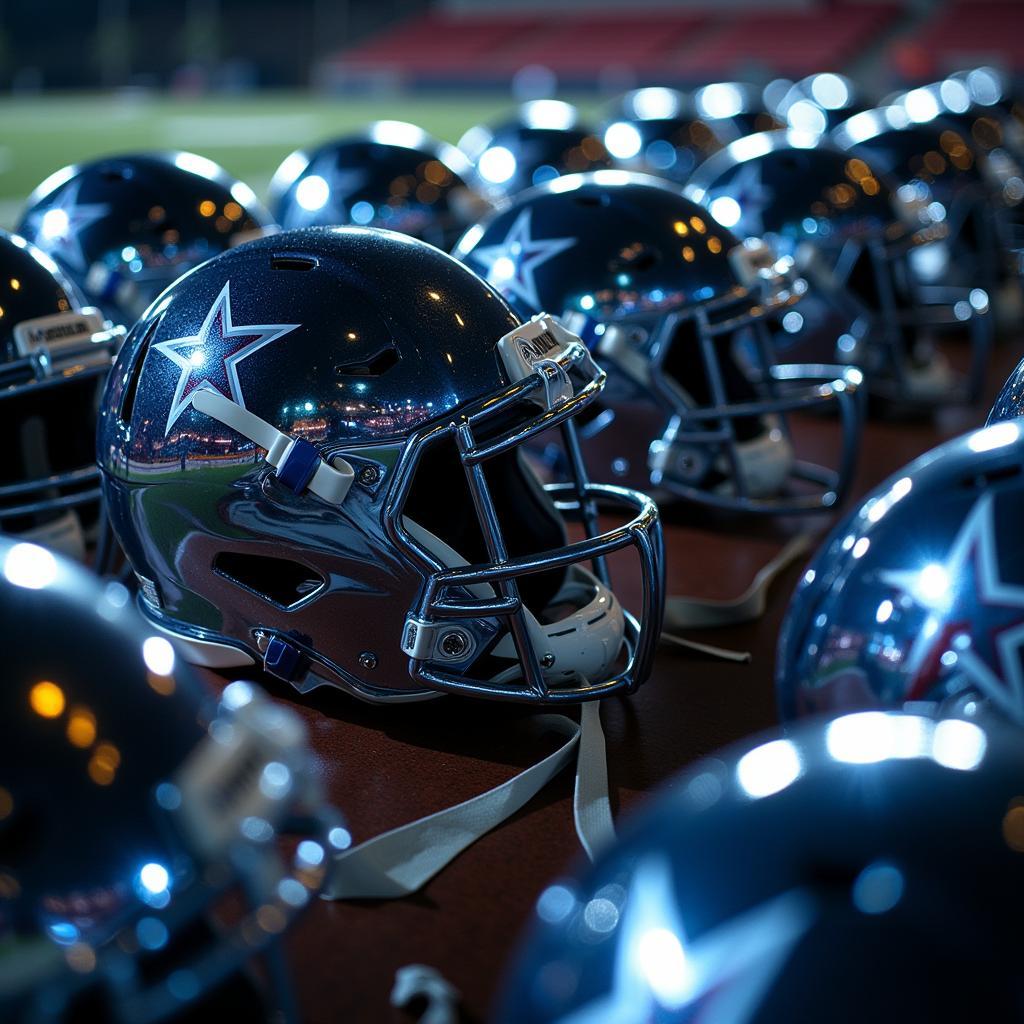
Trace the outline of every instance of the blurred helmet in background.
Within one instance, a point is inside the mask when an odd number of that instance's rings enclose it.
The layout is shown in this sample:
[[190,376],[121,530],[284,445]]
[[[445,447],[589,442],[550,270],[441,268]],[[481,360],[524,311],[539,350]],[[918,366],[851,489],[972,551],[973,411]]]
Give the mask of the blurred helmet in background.
[[659,87],[650,87],[632,91],[616,102],[603,129],[602,138],[606,149],[617,165],[630,170],[644,172],[682,183],[705,158],[720,149],[723,144],[710,125],[697,114],[691,99],[677,90]]
[[4,438],[5,456],[0,474],[0,531],[52,547],[80,560],[85,557],[86,540],[99,524],[99,473],[95,463],[95,434],[98,400],[124,331],[108,324],[99,310],[85,305],[79,292],[47,255],[16,235],[0,232],[0,437]]
[[565,101],[545,99],[525,102],[513,117],[494,126],[481,125],[469,129],[458,143],[474,166],[473,183],[489,197],[496,200],[513,195],[523,189],[567,174],[611,166],[611,160],[597,132],[581,122],[575,107]]
[[[933,219],[926,205],[905,203],[871,161],[843,152],[818,135],[789,131],[754,134],[729,145],[698,168],[685,188],[685,194],[704,205],[716,221],[742,235],[762,236],[779,254],[793,259],[797,270],[815,286],[800,314],[784,324],[787,355],[803,361],[838,361],[856,364],[865,372],[868,390],[894,409],[932,407],[971,399],[981,386],[991,338],[986,304],[969,290],[925,298],[912,271],[912,260],[921,250],[945,243],[946,225]],[[966,321],[973,341],[969,375],[959,378],[936,345],[941,328],[963,329]]]
[[268,229],[272,221],[251,189],[205,157],[186,152],[115,155],[64,168],[47,178],[30,196],[17,230],[53,258],[89,300],[115,322],[130,326],[167,286],[187,271],[238,242]]
[[293,152],[279,167],[271,183],[271,208],[276,219],[284,229],[314,226],[348,225],[382,227],[395,230],[449,250],[461,233],[487,211],[488,203],[466,184],[473,170],[464,154],[455,147],[432,138],[415,125],[397,121],[378,121],[360,133],[328,141],[310,149]]

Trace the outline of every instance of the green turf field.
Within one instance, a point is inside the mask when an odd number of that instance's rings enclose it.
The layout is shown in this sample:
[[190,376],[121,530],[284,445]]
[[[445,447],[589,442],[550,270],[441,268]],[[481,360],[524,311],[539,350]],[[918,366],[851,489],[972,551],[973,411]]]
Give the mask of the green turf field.
[[177,99],[148,94],[51,96],[0,101],[0,226],[9,227],[16,219],[26,196],[44,177],[65,164],[108,153],[156,149],[189,149],[216,160],[263,195],[271,175],[282,159],[294,149],[335,134],[351,131],[374,119],[391,118],[412,121],[441,138],[454,143],[468,126],[505,114],[513,104],[505,96],[485,95],[476,99],[469,94],[424,98],[325,97],[291,93],[287,94],[260,94],[234,99]]

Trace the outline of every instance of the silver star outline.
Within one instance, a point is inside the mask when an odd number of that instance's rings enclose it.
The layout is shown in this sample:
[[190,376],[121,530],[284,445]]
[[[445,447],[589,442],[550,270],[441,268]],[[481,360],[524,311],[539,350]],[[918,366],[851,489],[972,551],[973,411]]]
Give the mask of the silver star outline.
[[246,406],[237,370],[239,364],[258,350],[302,325],[298,324],[248,325],[235,327],[232,320],[230,300],[230,281],[227,281],[208,313],[196,335],[156,343],[153,348],[176,364],[181,370],[172,401],[165,430],[165,437],[176,421],[191,403],[196,391],[203,389],[224,393],[207,378],[202,381],[186,395],[183,394],[190,377],[197,367],[189,357],[182,355],[181,348],[203,348],[208,342],[210,333],[220,313],[223,330],[220,337],[225,340],[234,337],[258,335],[257,339],[235,352],[222,357],[230,392],[229,397],[244,409]]
[[[543,312],[536,285],[535,274],[538,268],[557,255],[576,245],[579,239],[566,237],[545,239],[533,239],[531,227],[531,209],[525,209],[517,216],[503,242],[474,249],[469,255],[486,269],[486,279],[500,291],[521,298],[534,312]],[[513,273],[502,272],[502,260],[510,261],[514,269]],[[562,310],[546,312],[562,313]]]

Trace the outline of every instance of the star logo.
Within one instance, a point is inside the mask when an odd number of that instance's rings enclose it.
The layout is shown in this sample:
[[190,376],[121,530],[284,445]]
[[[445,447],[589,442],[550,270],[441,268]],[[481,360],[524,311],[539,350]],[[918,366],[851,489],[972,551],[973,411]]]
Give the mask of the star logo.
[[214,390],[229,398],[242,407],[246,408],[238,373],[239,364],[260,349],[297,328],[300,324],[283,324],[235,326],[232,319],[230,297],[230,282],[226,282],[196,335],[156,343],[154,349],[177,365],[181,371],[172,400],[165,430],[165,437],[187,407],[192,404],[193,394],[200,389]]
[[65,263],[83,274],[87,269],[87,260],[81,244],[81,233],[93,223],[109,214],[111,205],[104,203],[78,203],[78,196],[82,185],[79,181],[71,184],[60,193],[56,201],[45,210],[37,211],[29,216],[28,221],[34,236],[34,244],[49,254],[58,257]]
[[811,898],[798,890],[790,891],[716,927],[688,945],[678,912],[679,902],[673,887],[671,864],[661,855],[641,860],[633,874],[619,926],[610,991],[560,1019],[559,1024],[647,1024],[668,1012],[674,1020],[705,1024],[743,1024],[755,1017],[760,1002],[788,961],[793,949],[817,917]]
[[717,197],[727,197],[732,199],[740,206],[742,234],[760,237],[765,234],[764,211],[771,206],[774,199],[774,190],[764,185],[762,178],[762,166],[760,160],[752,159],[742,163],[727,187],[712,190],[709,194],[711,204]]
[[[474,260],[485,268],[486,280],[507,296],[519,298],[534,312],[544,312],[538,293],[535,276],[537,269],[549,260],[577,244],[577,238],[533,239],[531,229],[531,209],[526,209],[517,216],[504,240],[498,244],[476,248],[470,255]],[[556,314],[564,311],[558,310],[549,312]]]
[[1018,720],[1024,719],[1024,586],[1004,582],[1000,575],[992,493],[981,496],[958,531],[945,564],[934,563],[917,570],[889,570],[881,573],[881,579],[928,612],[928,617],[909,650],[905,665],[912,681],[908,699],[923,699],[938,681],[964,677],[1003,710]]

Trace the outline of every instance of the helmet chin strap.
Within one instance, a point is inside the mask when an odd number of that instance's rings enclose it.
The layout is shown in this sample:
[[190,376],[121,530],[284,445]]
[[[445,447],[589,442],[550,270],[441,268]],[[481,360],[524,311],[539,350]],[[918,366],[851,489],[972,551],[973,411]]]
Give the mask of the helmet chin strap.
[[561,715],[540,714],[533,720],[537,726],[564,734],[566,740],[556,751],[497,787],[461,803],[385,832],[334,856],[324,896],[331,899],[399,899],[417,891],[475,841],[513,815],[535,795],[568,763],[575,749],[578,758],[573,812],[577,835],[590,860],[615,838],[608,794],[605,742],[600,720],[600,701],[582,703],[579,724]]
[[342,504],[354,480],[354,470],[348,462],[338,456],[328,462],[312,444],[300,438],[294,438],[280,431],[269,423],[222,394],[208,388],[201,388],[193,394],[192,401],[195,408],[228,426],[266,450],[265,461],[275,469],[281,483],[298,493],[307,490],[328,503],[338,505]]

